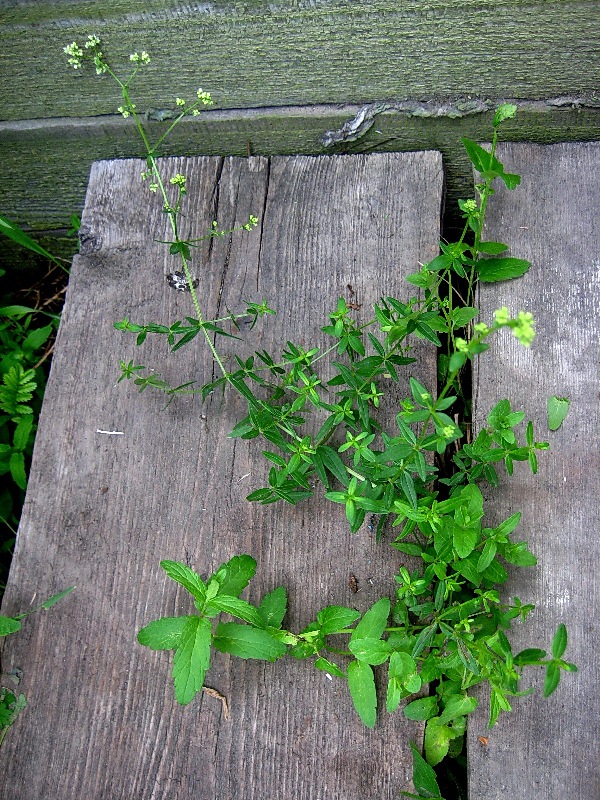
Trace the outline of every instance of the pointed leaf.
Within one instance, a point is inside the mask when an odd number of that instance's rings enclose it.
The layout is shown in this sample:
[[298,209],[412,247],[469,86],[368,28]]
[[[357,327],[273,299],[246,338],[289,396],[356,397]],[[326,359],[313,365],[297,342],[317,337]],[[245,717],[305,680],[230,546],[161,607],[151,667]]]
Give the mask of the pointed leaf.
[[220,584],[219,595],[229,595],[234,597],[238,597],[254,575],[256,570],[257,564],[254,558],[248,555],[239,555],[234,557],[220,567],[215,574]]
[[570,404],[570,400],[567,398],[560,398],[553,396],[547,400],[548,422],[548,428],[553,431],[559,429],[568,414]]
[[258,628],[263,628],[265,624],[259,610],[246,601],[226,595],[218,595],[210,600],[207,606],[207,612],[217,611],[226,612],[243,620]]
[[347,676],[349,688],[355,709],[363,722],[369,728],[374,728],[376,720],[376,711],[377,701],[374,677],[372,668],[368,664],[358,661],[352,661],[348,667]]
[[401,682],[396,678],[389,676],[388,685],[386,695],[386,709],[389,713],[393,713],[397,708],[402,699],[403,693]]
[[273,662],[287,653],[287,646],[270,635],[268,631],[232,622],[218,624],[212,645],[218,650],[245,659],[255,659]]
[[478,260],[476,268],[480,282],[495,282],[507,280],[522,276],[530,267],[530,262],[525,260],[509,257],[504,258],[493,258]]
[[567,647],[567,630],[565,625],[562,622],[558,627],[552,643],[552,648],[551,650],[553,658],[558,659],[562,657]]
[[210,664],[211,622],[208,618],[189,617],[182,633],[180,645],[175,652],[173,670],[176,701],[183,705],[190,703],[198,692],[202,690],[205,674]]
[[546,672],[545,677],[543,691],[544,697],[548,697],[557,689],[560,679],[560,669],[555,663],[549,663],[546,668]]
[[266,595],[259,606],[258,610],[264,622],[265,626],[280,628],[287,609],[287,596],[285,587],[281,586]]
[[355,629],[351,637],[351,641],[359,639],[380,639],[387,624],[390,612],[390,600],[387,598],[381,598],[365,613]]
[[358,660],[373,665],[378,665],[384,663],[389,658],[391,651],[391,647],[387,642],[380,639],[352,639],[349,643],[349,649]]
[[30,414],[20,418],[14,432],[13,443],[15,449],[22,451],[26,449],[31,431],[33,426],[34,418],[32,414]]
[[359,612],[353,609],[337,606],[328,606],[317,613],[317,622],[323,635],[335,633],[345,629],[361,616]]
[[441,795],[434,770],[425,760],[412,742],[410,744],[413,755],[413,782],[415,789],[419,794],[421,798],[425,798],[428,800],[441,800]]
[[139,631],[137,635],[138,642],[143,645],[155,650],[163,650],[176,649],[180,646],[184,632],[187,630],[188,623],[193,619],[197,619],[197,616],[183,616],[179,617],[171,618],[166,617],[153,621]]
[[72,586],[54,595],[45,601],[41,604],[41,608],[47,610],[52,607],[62,599],[72,592],[76,587]]
[[21,621],[5,616],[0,616],[0,636],[5,636],[16,632],[21,629]]
[[337,665],[323,657],[318,657],[313,665],[318,669],[327,673],[333,676],[340,677],[345,677],[344,673]]
[[445,707],[439,718],[442,723],[450,722],[459,717],[468,715],[474,711],[478,704],[477,698],[461,695],[452,695],[446,703]]
[[179,562],[164,560],[160,562],[161,567],[166,571],[168,576],[188,590],[201,604],[205,601],[206,595],[206,585],[202,580],[195,572],[185,565]]

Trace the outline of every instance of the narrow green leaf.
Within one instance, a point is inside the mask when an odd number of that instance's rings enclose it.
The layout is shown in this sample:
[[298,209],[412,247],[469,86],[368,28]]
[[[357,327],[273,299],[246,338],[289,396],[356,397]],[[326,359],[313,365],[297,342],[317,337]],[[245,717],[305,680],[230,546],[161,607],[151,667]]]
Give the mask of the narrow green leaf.
[[51,260],[64,269],[63,265],[51,254],[40,245],[14,223],[2,215],[0,215],[0,231],[8,237],[20,245],[30,250]]
[[23,452],[26,448],[29,442],[29,438],[34,422],[34,416],[30,414],[20,418],[14,432],[13,442],[14,448]]
[[559,684],[560,678],[560,669],[555,663],[549,663],[546,668],[546,671],[543,691],[544,697],[548,697],[555,691]]
[[434,637],[438,627],[436,621],[422,630],[413,648],[411,655],[413,659],[418,657],[423,650],[430,645]]
[[402,699],[403,692],[401,683],[398,679],[393,677],[390,674],[388,681],[386,696],[386,709],[388,713],[392,713],[396,710]]
[[9,466],[11,476],[19,488],[26,491],[27,485],[27,479],[24,456],[22,452],[13,452],[10,457]]
[[548,428],[553,431],[559,429],[568,414],[570,403],[570,399],[553,396],[547,400]]
[[485,242],[480,242],[478,246],[478,251],[489,255],[496,255],[506,251],[508,247],[506,244],[498,242],[490,241]]
[[139,631],[137,635],[138,642],[143,645],[155,650],[165,650],[176,649],[180,646],[184,632],[186,631],[189,621],[198,617],[194,616],[182,616],[180,617],[170,618],[166,617],[153,621]]
[[320,657],[315,660],[314,666],[318,669],[336,677],[340,677],[344,678],[345,676],[342,670],[335,664],[324,657]]
[[497,550],[497,545],[495,541],[491,540],[487,540],[477,563],[477,570],[481,572],[485,571],[495,557]]
[[258,628],[262,628],[265,624],[262,616],[259,610],[246,601],[227,595],[218,595],[211,599],[206,608],[208,612],[217,611],[226,612],[243,620]]
[[201,603],[205,602],[206,592],[206,585],[196,573],[184,564],[174,561],[164,560],[159,563],[169,577],[184,587],[188,591]]
[[546,657],[546,651],[538,648],[528,648],[518,653],[514,658],[514,664],[518,666],[523,666],[537,663],[538,662]]
[[376,711],[377,701],[375,684],[373,671],[370,665],[356,660],[349,664],[347,672],[348,685],[355,709],[363,722],[369,728],[374,728],[376,720]]
[[19,305],[8,305],[0,307],[0,317],[6,317],[18,319],[25,315],[39,313],[38,309],[28,307]]
[[41,608],[47,610],[52,607],[62,599],[72,592],[76,587],[72,586],[54,595],[45,601],[41,604]]
[[273,662],[287,653],[287,646],[270,635],[268,631],[255,628],[233,622],[218,623],[212,646],[219,651],[245,659],[255,659]]
[[317,449],[317,453],[319,454],[326,469],[334,475],[341,484],[347,485],[348,479],[348,475],[344,463],[336,451],[327,446],[319,446]]
[[565,625],[562,622],[558,627],[555,635],[553,639],[551,651],[553,658],[560,659],[563,655],[567,646],[567,630]]
[[202,690],[205,674],[210,665],[211,623],[210,619],[195,616],[189,617],[181,635],[181,640],[174,657],[173,673],[176,701],[182,705],[190,703],[198,692]]
[[49,325],[42,328],[32,330],[28,335],[23,342],[22,347],[23,350],[31,353],[39,350],[48,339],[54,330],[54,325]]

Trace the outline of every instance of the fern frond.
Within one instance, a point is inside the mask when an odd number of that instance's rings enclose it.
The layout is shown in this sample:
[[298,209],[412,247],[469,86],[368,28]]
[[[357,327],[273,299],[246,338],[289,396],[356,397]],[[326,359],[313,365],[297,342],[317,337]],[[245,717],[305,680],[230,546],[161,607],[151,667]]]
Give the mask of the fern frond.
[[21,415],[33,414],[33,410],[28,404],[32,398],[37,386],[34,369],[24,370],[21,364],[12,366],[3,377],[3,384],[0,388],[0,410],[7,414],[16,422]]

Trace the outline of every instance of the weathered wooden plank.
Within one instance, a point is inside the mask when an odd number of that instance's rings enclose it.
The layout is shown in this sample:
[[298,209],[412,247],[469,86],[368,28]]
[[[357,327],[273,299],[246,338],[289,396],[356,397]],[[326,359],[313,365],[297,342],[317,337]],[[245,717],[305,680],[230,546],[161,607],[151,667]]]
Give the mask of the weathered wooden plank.
[[[600,776],[594,754],[600,734],[598,707],[599,669],[595,649],[600,634],[598,581],[600,464],[598,372],[600,292],[600,240],[598,174],[600,166],[600,144],[542,146],[503,145],[498,152],[507,170],[523,175],[522,185],[512,193],[500,189],[489,209],[488,238],[511,243],[511,254],[533,261],[527,276],[509,283],[481,286],[479,295],[484,320],[504,304],[512,311],[531,310],[537,322],[537,337],[531,349],[522,348],[510,334],[500,337],[477,365],[475,380],[475,418],[480,427],[493,403],[506,396],[534,422],[538,438],[551,441],[551,453],[541,454],[539,474],[532,477],[526,465],[516,465],[514,479],[502,479],[500,491],[490,496],[492,524],[521,509],[523,514],[519,538],[527,540],[540,561],[535,568],[514,570],[505,594],[538,604],[525,625],[516,626],[511,635],[515,653],[526,646],[549,648],[558,623],[565,622],[570,635],[566,659],[579,665],[579,674],[566,676],[554,695],[546,701],[540,694],[514,701],[515,713],[502,716],[496,728],[486,732],[485,710],[480,711],[469,732],[470,796],[475,800],[498,800],[511,797],[540,800],[587,800],[600,795]],[[570,413],[557,433],[547,431],[546,400],[551,395],[570,397]],[[527,682],[541,688],[542,673]],[[477,738],[480,734],[490,738],[484,748]]]
[[229,109],[314,103],[367,102],[395,99],[470,97],[499,98],[509,89],[517,98],[539,99],[572,94],[596,96],[600,75],[600,64],[597,58],[597,4],[592,0],[505,0],[501,4],[494,0],[414,0],[400,4],[392,0],[327,0],[300,2],[293,0],[185,4],[157,0],[108,3],[64,1],[60,2],[4,3],[0,20],[0,69],[3,79],[5,119],[37,119],[41,117],[88,116],[114,113],[114,91],[109,78],[98,81],[93,73],[74,76],[62,58],[61,46],[93,33],[101,37],[117,69],[129,70],[128,54],[145,49],[156,57],[140,84],[140,103],[171,105],[174,95],[193,96],[199,84],[210,88]]
[[[212,91],[217,104],[235,115],[225,120],[210,115],[178,133],[164,155],[245,155],[249,140],[256,155],[323,153],[320,136],[351,118],[329,106],[382,101],[396,109],[411,107],[414,113],[378,117],[370,133],[346,152],[440,149],[447,160],[450,203],[464,193],[470,177],[457,143],[459,136],[487,137],[489,118],[476,130],[454,118],[513,97],[542,104],[530,119],[522,111],[510,138],[541,143],[600,139],[598,96],[600,65],[597,55],[597,3],[593,0],[462,0],[413,0],[399,4],[391,0],[290,0],[187,4],[158,0],[28,2],[11,0],[0,9],[0,70],[2,89],[0,136],[5,180],[0,187],[1,211],[21,225],[42,231],[64,228],[70,215],[81,209],[91,160],[141,155],[116,112],[119,100],[110,77],[97,78],[93,69],[74,72],[67,64],[61,47],[92,32],[101,36],[117,69],[129,70],[128,54],[146,47],[154,60],[133,87],[139,109],[172,109],[175,96],[193,97],[199,84]],[[453,181],[455,156],[462,166],[460,186]],[[340,117],[336,125],[314,118],[314,113]],[[260,115],[249,120],[243,110]]]
[[[478,101],[471,103],[396,103],[394,108],[378,115],[372,128],[356,141],[325,148],[321,140],[326,131],[339,129],[356,115],[359,106],[313,106],[230,111],[214,110],[186,120],[175,130],[161,148],[162,155],[248,155],[275,155],[349,153],[437,149],[444,154],[448,208],[454,209],[456,198],[469,196],[472,190],[471,168],[460,142],[461,135],[480,141],[489,135],[494,103]],[[65,228],[71,215],[82,210],[91,161],[96,160],[141,156],[140,142],[130,122],[115,114],[116,100],[111,117],[71,120],[66,118],[25,123],[0,123],[0,141],[5,179],[0,186],[0,207],[5,215],[27,228],[42,231]],[[528,141],[545,144],[600,139],[600,109],[568,105],[557,107],[545,102],[536,103],[518,102],[519,110],[516,121],[506,121],[503,135],[513,141]],[[165,128],[155,122],[148,125],[149,136],[156,141]],[[55,253],[61,242],[47,241],[46,246]]]
[[[164,398],[114,384],[118,358],[161,366],[166,356],[165,342],[148,340],[141,352],[111,324],[125,315],[138,322],[171,321],[191,312],[188,296],[171,290],[163,278],[174,262],[157,239],[168,238],[165,215],[139,179],[143,161],[94,164],[84,218],[86,251],[75,262],[40,424],[28,494],[4,605],[5,614],[28,606],[32,598],[75,583],[78,590],[51,613],[32,618],[24,631],[6,641],[3,654],[4,671],[21,666],[29,708],[10,732],[0,753],[5,780],[0,797],[15,800],[90,798],[258,799],[393,798],[410,785],[409,739],[421,740],[421,725],[382,713],[374,731],[363,728],[344,689],[303,662],[234,662],[218,653],[206,682],[228,697],[232,720],[225,720],[220,702],[206,695],[186,709],[175,705],[168,653],[153,653],[135,643],[135,631],[155,617],[187,611],[189,603],[159,569],[160,558],[186,559],[204,575],[234,554],[248,551],[260,565],[249,596],[254,601],[281,583],[289,588],[288,624],[294,630],[308,623],[321,606],[334,602],[366,609],[378,596],[391,595],[399,555],[365,531],[351,537],[341,509],[316,498],[300,507],[254,506],[243,498],[264,481],[266,469],[257,443],[224,438],[244,410],[238,398],[178,399],[164,410]],[[320,338],[324,313],[351,290],[363,316],[380,295],[403,292],[402,276],[437,253],[442,177],[441,155],[426,153],[320,158],[172,159],[166,168],[188,174],[187,225],[200,235],[216,217],[222,226],[243,223],[252,212],[261,218],[261,230],[208,244],[196,254],[199,294],[208,317],[268,296],[279,311],[246,347],[277,349],[289,338],[305,346]],[[170,382],[209,377],[214,367],[205,349],[195,344],[170,356],[161,372]],[[423,349],[416,373],[429,386],[435,383],[435,352]],[[357,577],[360,592],[351,593],[349,575]],[[102,436],[97,430],[122,431],[122,436]]]

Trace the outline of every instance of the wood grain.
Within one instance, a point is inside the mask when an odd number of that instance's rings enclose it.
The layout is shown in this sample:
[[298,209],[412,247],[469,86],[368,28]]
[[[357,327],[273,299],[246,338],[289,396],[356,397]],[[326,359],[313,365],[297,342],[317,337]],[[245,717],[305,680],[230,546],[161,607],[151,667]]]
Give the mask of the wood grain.
[[414,112],[381,114],[367,135],[343,152],[441,149],[448,165],[448,186],[451,203],[468,191],[470,173],[459,144],[460,135],[478,139],[488,136],[490,117],[477,111],[512,98],[520,101],[519,121],[504,128],[512,141],[548,142],[600,140],[600,63],[597,57],[597,0],[413,0],[399,4],[394,0],[258,0],[188,3],[170,0],[56,1],[5,0],[0,10],[0,73],[2,80],[0,131],[4,181],[0,182],[1,212],[19,224],[42,232],[67,227],[70,216],[81,211],[90,164],[95,160],[142,155],[130,126],[116,111],[122,100],[116,84],[107,76],[97,76],[93,68],[76,71],[67,65],[62,48],[75,39],[81,42],[92,32],[103,38],[105,53],[122,79],[130,73],[129,54],[146,48],[153,60],[130,88],[139,111],[173,108],[175,96],[194,98],[199,85],[212,92],[219,112],[211,112],[179,128],[161,155],[246,155],[248,146],[254,155],[322,154],[321,136],[350,120],[362,103],[383,102],[396,109],[413,106]]
[[[5,779],[0,796],[11,800],[172,798],[179,800],[291,798],[295,800],[393,798],[410,785],[409,740],[421,741],[421,725],[381,712],[375,730],[363,729],[344,687],[302,661],[244,662],[217,654],[206,682],[228,698],[231,718],[226,721],[220,700],[204,695],[187,708],[177,707],[173,695],[170,654],[152,652],[136,644],[135,632],[154,618],[190,611],[189,596],[167,580],[158,563],[163,558],[187,561],[204,576],[234,554],[250,552],[260,565],[248,597],[253,601],[282,583],[289,589],[288,626],[304,627],[327,602],[366,608],[380,596],[392,596],[400,556],[365,529],[351,537],[341,509],[317,497],[299,507],[251,505],[245,494],[263,484],[266,470],[258,443],[227,439],[226,434],[245,411],[237,397],[213,397],[204,405],[196,398],[178,398],[165,410],[165,397],[115,383],[119,358],[156,367],[170,383],[209,378],[215,368],[199,340],[167,358],[165,342],[151,337],[139,351],[130,337],[113,329],[113,322],[126,315],[136,322],[171,322],[191,313],[189,297],[169,288],[164,278],[174,262],[158,239],[168,238],[167,222],[158,201],[140,181],[141,160],[95,163],[91,175],[84,218],[84,252],[74,265],[38,434],[30,482],[3,611],[10,614],[73,583],[78,590],[49,613],[31,617],[20,634],[4,642],[3,669],[22,668],[29,707],[9,733],[0,754]],[[204,244],[193,261],[205,314],[215,316],[267,297],[279,311],[241,347],[277,350],[290,338],[302,346],[325,338],[319,329],[340,295],[359,303],[362,320],[380,295],[406,292],[403,276],[437,253],[442,182],[441,155],[431,152],[388,156],[170,159],[163,164],[168,173],[183,172],[188,176],[187,223],[198,236],[217,218],[221,226],[242,224],[252,212],[262,220],[257,231]],[[414,374],[431,387],[435,381],[435,351],[422,348]],[[360,591],[354,594],[348,582],[354,574]],[[98,430],[123,431],[123,436],[98,434]]]
[[537,99],[575,94],[597,96],[600,67],[597,57],[597,6],[594,0],[502,0],[440,0],[397,3],[393,0],[301,0],[283,0],[267,4],[259,0],[190,4],[160,0],[127,0],[119,2],[4,2],[0,19],[0,70],[3,77],[4,119],[35,119],[67,116],[84,117],[116,113],[114,85],[107,77],[98,80],[93,69],[76,73],[66,63],[62,48],[74,40],[80,43],[92,32],[101,38],[113,66],[123,78],[130,73],[129,54],[146,49],[154,59],[138,83],[140,105],[170,108],[175,96],[194,97],[199,85],[212,90],[222,107],[234,108],[393,100],[467,97],[496,98],[510,95],[523,99]]
[[[326,149],[321,140],[326,131],[337,130],[354,118],[359,108],[355,105],[313,106],[203,112],[198,118],[189,118],[176,128],[160,148],[163,156],[193,156],[197,154],[227,156],[265,155],[326,154],[349,154],[437,149],[442,152],[446,171],[447,208],[455,209],[457,198],[470,196],[472,192],[471,167],[460,140],[463,135],[479,142],[490,135],[494,103],[473,103],[475,110],[460,112],[460,104],[415,104],[415,112],[390,110],[377,116],[373,126],[362,138]],[[31,122],[0,123],[0,144],[2,148],[5,180],[0,183],[0,206],[2,213],[22,226],[40,232],[66,228],[70,216],[82,211],[91,162],[99,160],[141,156],[141,141],[129,120],[123,120],[115,111],[112,115],[77,119],[63,118]],[[600,109],[571,106],[557,107],[545,102],[533,103],[519,102],[518,119],[504,123],[502,134],[504,139],[549,144],[565,141],[600,140]],[[146,123],[148,136],[153,143],[166,131],[163,123]],[[55,235],[43,243],[50,252],[59,254],[65,246]],[[9,260],[18,263],[24,258],[21,250]],[[5,242],[0,241],[0,258],[5,251]]]
[[[486,709],[482,708],[469,728],[470,797],[474,800],[502,800],[512,797],[528,800],[587,800],[600,795],[600,775],[595,754],[600,733],[597,692],[600,674],[595,649],[600,634],[598,580],[600,516],[598,498],[600,491],[599,391],[600,231],[597,212],[600,202],[597,180],[600,158],[600,144],[564,145],[548,147],[505,145],[498,151],[507,171],[522,174],[522,184],[512,193],[501,189],[491,201],[486,238],[511,243],[511,255],[530,259],[532,267],[523,278],[506,283],[481,286],[479,296],[483,320],[489,320],[494,309],[505,305],[513,312],[529,310],[536,318],[537,338],[530,349],[522,348],[510,333],[499,337],[477,365],[475,377],[475,420],[480,427],[493,404],[507,396],[515,409],[522,409],[534,423],[538,440],[549,440],[551,452],[541,454],[539,474],[533,477],[525,465],[517,464],[513,480],[502,478],[500,491],[489,494],[489,518],[492,524],[519,510],[524,514],[515,538],[528,541],[539,562],[535,568],[512,569],[505,595],[538,605],[525,624],[515,625],[511,635],[514,653],[528,646],[549,649],[558,623],[566,623],[570,639],[565,658],[579,666],[579,673],[564,677],[556,693],[545,701],[541,694],[514,700],[515,713],[502,716],[496,728],[486,731]],[[546,402],[550,395],[571,398],[570,411],[560,430],[551,433],[547,427]],[[525,686],[542,687],[543,672],[525,678]],[[486,747],[477,740],[480,734],[490,738]]]

